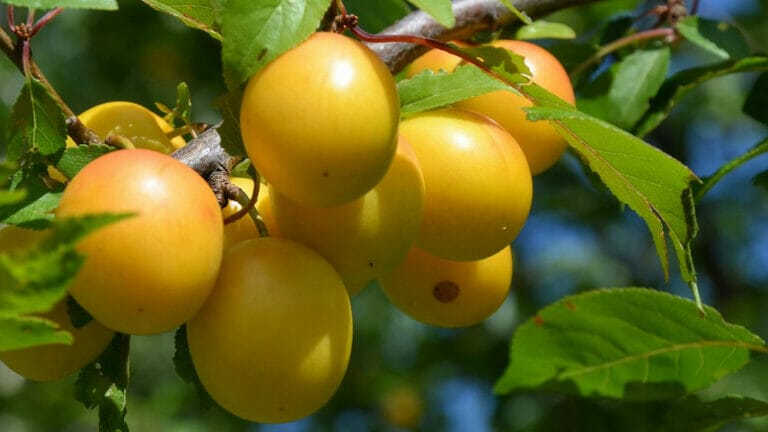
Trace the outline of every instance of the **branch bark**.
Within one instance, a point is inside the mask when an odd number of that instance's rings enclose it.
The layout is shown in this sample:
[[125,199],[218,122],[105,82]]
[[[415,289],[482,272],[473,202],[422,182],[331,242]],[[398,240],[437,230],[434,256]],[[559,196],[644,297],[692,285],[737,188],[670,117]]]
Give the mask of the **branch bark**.
[[[393,35],[406,34],[418,35],[446,41],[467,38],[481,31],[492,30],[511,24],[518,20],[517,16],[506,6],[497,0],[453,0],[453,11],[456,18],[456,25],[451,28],[446,28],[434,21],[429,15],[422,11],[417,11],[405,17],[393,25],[383,30],[380,34],[389,34]],[[393,73],[397,73],[417,57],[426,51],[427,47],[404,43],[372,43],[368,45],[389,67]],[[607,0],[512,0],[513,5],[533,18],[541,17],[556,11],[580,5],[602,2]]]

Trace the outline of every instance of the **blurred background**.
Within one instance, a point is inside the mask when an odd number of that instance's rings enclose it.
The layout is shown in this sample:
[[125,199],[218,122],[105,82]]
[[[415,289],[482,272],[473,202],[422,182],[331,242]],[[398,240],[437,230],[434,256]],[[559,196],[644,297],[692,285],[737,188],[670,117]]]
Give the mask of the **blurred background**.
[[[343,384],[328,406],[305,420],[283,425],[251,425],[217,408],[202,410],[192,387],[177,377],[173,369],[173,334],[133,338],[128,422],[134,432],[256,431],[273,432],[331,431],[551,431],[648,430],[647,420],[653,416],[655,405],[586,400],[547,394],[493,395],[492,386],[507,364],[510,339],[517,324],[529,319],[537,310],[565,295],[601,287],[646,286],[691,298],[673,263],[670,281],[665,281],[646,226],[634,213],[621,207],[606,190],[593,182],[571,154],[554,168],[535,178],[533,210],[524,229],[514,244],[516,263],[512,292],[503,307],[484,324],[458,330],[445,330],[418,323],[392,308],[378,288],[372,285],[352,300],[356,327],[351,362]],[[120,12],[65,10],[32,42],[36,61],[75,113],[110,100],[130,100],[152,108],[155,101],[174,106],[176,84],[186,82],[191,89],[194,121],[214,123],[220,118],[210,103],[224,92],[217,41],[135,1],[120,1]],[[732,323],[743,325],[768,339],[768,240],[768,190],[752,185],[752,177],[768,168],[768,156],[763,155],[738,169],[715,187],[697,207],[700,229],[694,252],[704,302],[717,308]],[[687,96],[662,126],[646,139],[685,162],[698,176],[707,176],[766,137],[768,129],[740,112],[757,74],[744,74],[712,80]],[[54,383],[40,384],[25,381],[0,365],[0,432],[96,431],[97,414],[86,410],[71,397],[75,376]],[[755,0],[701,0],[699,15],[733,23],[747,34],[754,51],[764,51],[768,43],[768,2]],[[585,37],[608,18],[621,12],[635,17],[659,2],[611,0],[554,14],[546,19],[568,24]],[[768,359],[757,355],[746,368],[701,393],[703,399],[737,393],[768,401]],[[8,114],[22,86],[22,76],[4,56],[0,60],[0,137],[5,137]],[[673,50],[672,72],[715,60],[683,42]],[[363,17],[363,27],[374,32],[386,21],[375,15],[366,20],[366,0],[348,0],[347,8]],[[727,431],[768,431],[768,421],[759,419],[727,425]]]

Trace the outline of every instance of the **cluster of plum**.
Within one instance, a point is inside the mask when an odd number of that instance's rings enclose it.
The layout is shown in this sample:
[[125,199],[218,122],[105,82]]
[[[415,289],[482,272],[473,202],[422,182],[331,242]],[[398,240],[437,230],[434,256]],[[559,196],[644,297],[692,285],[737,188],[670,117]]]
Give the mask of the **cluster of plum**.
[[[120,101],[100,105],[80,115],[82,122],[103,137],[113,132],[129,139],[138,149],[113,151],[97,158],[66,183],[55,217],[102,213],[125,213],[130,216],[92,233],[76,246],[86,259],[68,292],[95,320],[79,330],[70,325],[64,301],[47,315],[73,333],[76,342],[70,346],[46,346],[0,353],[0,359],[21,374],[38,380],[55,379],[77,370],[95,358],[116,332],[134,335],[160,334],[186,324],[190,355],[201,383],[216,402],[235,415],[257,422],[287,422],[313,413],[332,396],[345,374],[351,351],[353,322],[350,298],[375,281],[395,306],[417,320],[436,326],[457,327],[480,323],[500,307],[512,285],[513,259],[510,245],[525,223],[532,201],[532,177],[555,163],[567,146],[550,124],[529,122],[521,109],[531,103],[516,93],[501,91],[466,100],[447,108],[401,117],[395,80],[385,65],[363,44],[338,34],[319,32],[266,66],[249,79],[242,98],[240,126],[247,156],[263,180],[256,207],[270,236],[261,235],[255,220],[247,216],[225,226],[222,219],[242,208],[233,200],[222,210],[207,183],[194,171],[167,154],[185,144],[180,138],[168,139],[169,124],[140,106]],[[573,93],[567,75],[555,58],[539,47],[519,41],[501,41],[496,44],[524,55],[534,81],[573,104]],[[441,51],[431,51],[410,66],[409,75],[428,69],[452,71],[461,60]],[[0,231],[0,243],[5,251],[46,235],[13,227]],[[233,183],[247,192],[254,190],[252,178],[232,178]]]

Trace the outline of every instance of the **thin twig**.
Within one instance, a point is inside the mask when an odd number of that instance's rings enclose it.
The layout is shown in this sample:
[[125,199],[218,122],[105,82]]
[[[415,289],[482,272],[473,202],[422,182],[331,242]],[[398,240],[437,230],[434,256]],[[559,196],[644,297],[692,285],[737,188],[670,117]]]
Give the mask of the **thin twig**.
[[696,202],[700,201],[706,194],[710,190],[724,177],[731,172],[748,161],[758,156],[768,152],[768,138],[757,144],[745,153],[720,167],[720,169],[714,174],[706,179],[701,188],[696,192],[695,197]]

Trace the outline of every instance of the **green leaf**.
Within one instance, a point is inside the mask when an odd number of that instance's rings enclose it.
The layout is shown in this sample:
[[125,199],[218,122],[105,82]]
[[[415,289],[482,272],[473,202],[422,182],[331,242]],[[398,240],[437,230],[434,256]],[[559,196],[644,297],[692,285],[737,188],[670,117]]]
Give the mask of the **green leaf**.
[[27,195],[25,190],[11,190],[13,191],[5,190],[0,190],[0,207],[9,206],[21,202]]
[[565,24],[540,20],[538,20],[530,24],[521,27],[516,31],[515,38],[520,40],[539,39],[573,39],[576,37],[576,33],[572,28]]
[[242,90],[234,90],[218,98],[214,102],[214,106],[220,110],[222,115],[222,123],[217,129],[221,139],[221,145],[227,153],[233,156],[247,156],[240,131],[240,121],[239,117],[241,102],[243,94]]
[[182,325],[177,330],[175,334],[175,352],[173,361],[177,375],[185,381],[192,384],[197,392],[201,408],[206,409],[217,405],[211,397],[201,382],[195,368],[190,354],[187,336],[186,325]]
[[127,392],[129,373],[129,358],[130,336],[118,333],[102,355],[93,363],[82,369],[75,384],[75,398],[84,404],[87,409],[99,408],[99,432],[128,432],[128,427],[124,420],[127,412]]
[[518,10],[512,3],[510,0],[499,0],[504,5],[518,17],[524,24],[529,25],[532,23],[531,18],[523,11]]
[[768,191],[768,170],[766,170],[759,173],[752,178],[752,184],[755,186],[760,187],[766,191],[767,193]]
[[620,61],[612,65],[583,88],[577,104],[579,109],[599,118],[610,122],[626,130],[631,129],[649,108],[651,98],[655,96],[664,81],[670,61],[670,52],[668,47],[656,49],[635,51]]
[[733,73],[751,72],[768,70],[768,56],[755,56],[737,60],[727,61],[713,65],[688,69],[678,72],[665,82],[651,102],[651,107],[635,127],[635,134],[642,137],[657,127],[667,116],[678,101],[695,88],[708,80]]
[[83,327],[93,320],[93,318],[90,313],[83,308],[70,294],[67,298],[67,304],[68,314],[73,327],[78,328],[78,329]]
[[22,90],[13,107],[10,118],[7,156],[8,160],[18,160],[29,152],[37,153],[45,157],[59,152],[65,145],[67,130],[64,116],[62,111],[44,85],[34,78],[28,78]]
[[611,108],[609,118],[612,123],[624,129],[631,129],[647,110],[650,105],[649,101],[657,92],[663,83],[670,63],[670,51],[668,47],[650,50],[639,50],[629,55],[620,62],[612,85],[608,95],[609,104]]
[[768,109],[765,108],[768,106],[768,72],[764,72],[757,78],[748,94],[743,106],[743,112],[750,116],[754,119],[764,124],[768,125]]
[[0,316],[0,351],[13,350],[27,348],[39,345],[52,344],[71,344],[73,339],[71,334],[67,331],[59,330],[58,324],[54,322],[40,317],[30,316]]
[[94,215],[54,220],[50,231],[43,233],[29,233],[30,236],[36,235],[29,247],[24,247],[0,254],[0,316],[13,316],[37,313],[47,311],[66,294],[67,288],[78,272],[85,259],[74,250],[75,243],[89,233],[108,224],[127,217],[127,215]]
[[118,10],[118,5],[117,0],[3,0],[2,2],[10,5],[38,9],[52,9],[58,7],[76,9],[112,10]]
[[659,430],[663,432],[698,432],[717,428],[729,422],[758,417],[768,416],[768,403],[740,395],[729,395],[713,401],[703,401],[695,396],[687,397],[672,404]]
[[303,41],[315,31],[329,5],[332,0],[267,0],[255,2],[251,0],[229,0],[224,2],[221,14],[221,25],[223,38],[222,59],[225,80],[229,89],[234,89],[267,64],[284,52],[294,47]]
[[451,0],[407,0],[411,3],[431,16],[438,23],[447,28],[452,28],[455,24],[455,18],[453,14]]
[[57,207],[62,186],[52,189],[43,181],[43,177],[47,176],[47,166],[39,163],[31,163],[25,165],[23,169],[10,176],[12,181],[9,187],[10,191],[22,191],[24,195],[23,199],[7,206],[0,207],[0,222],[21,226],[33,229],[43,229],[48,227],[53,217],[52,211]]
[[469,56],[474,57],[481,61],[492,73],[512,83],[523,84],[529,82],[532,75],[530,70],[524,62],[524,57],[504,48],[489,46],[465,47],[453,47]]
[[510,363],[494,389],[499,393],[529,390],[551,391],[589,397],[623,398],[629,400],[661,400],[675,398],[707,387],[723,376],[739,369],[749,360],[750,351],[768,352],[763,340],[744,328],[727,323],[715,309],[705,306],[703,316],[695,303],[663,292],[638,288],[593,291],[567,297],[545,308],[517,329],[512,340]]
[[682,278],[691,286],[694,296],[699,298],[695,283],[696,276],[690,252],[690,243],[697,231],[691,186],[696,177],[685,165],[634,136],[610,124],[578,111],[535,84],[523,87],[539,106],[527,109],[529,120],[549,119],[588,166],[595,172],[614,195],[642,217],[648,226],[665,274],[668,278],[668,266],[667,233],[677,254]]
[[730,59],[738,59],[750,55],[750,48],[742,33],[734,26],[724,22],[720,22],[702,18],[697,16],[689,16],[680,21],[676,27],[678,31],[684,38],[708,52],[723,60]]
[[458,66],[451,74],[442,72],[435,74],[429,70],[423,72],[409,79],[405,79],[398,82],[397,86],[401,107],[401,114],[406,115],[447,105],[469,98],[493,91],[504,90],[515,91],[510,87],[489,76],[473,65]]
[[344,3],[348,13],[356,14],[359,18],[359,26],[369,32],[373,33],[377,33],[391,25],[411,12],[411,10],[405,0],[379,0],[375,1],[365,0],[345,0]]
[[74,177],[83,167],[95,159],[109,152],[116,150],[116,148],[108,145],[95,144],[93,145],[79,145],[75,147],[70,147],[65,149],[62,156],[57,162],[55,166],[66,177],[70,179]]
[[215,22],[216,12],[210,0],[141,0],[146,4],[154,9],[174,17],[190,27],[204,31],[217,40],[222,40],[222,36],[217,27]]

